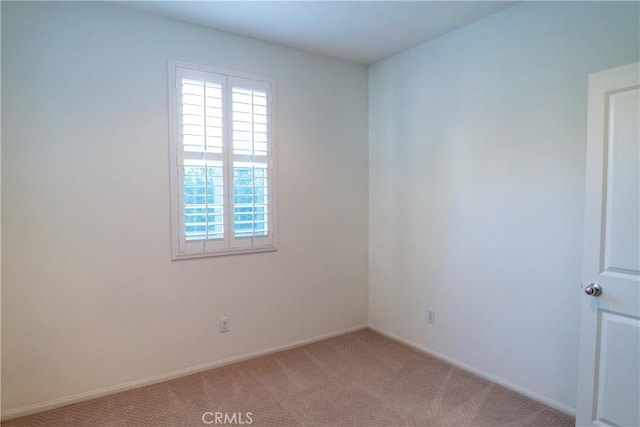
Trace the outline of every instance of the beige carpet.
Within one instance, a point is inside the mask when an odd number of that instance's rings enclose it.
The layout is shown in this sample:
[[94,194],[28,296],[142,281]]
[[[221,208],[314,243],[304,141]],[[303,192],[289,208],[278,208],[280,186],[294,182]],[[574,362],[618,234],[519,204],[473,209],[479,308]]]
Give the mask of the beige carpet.
[[574,418],[370,331],[358,332],[159,384],[4,422],[2,427],[38,426],[206,426],[203,420],[213,425],[290,426],[462,426],[558,427],[574,425]]

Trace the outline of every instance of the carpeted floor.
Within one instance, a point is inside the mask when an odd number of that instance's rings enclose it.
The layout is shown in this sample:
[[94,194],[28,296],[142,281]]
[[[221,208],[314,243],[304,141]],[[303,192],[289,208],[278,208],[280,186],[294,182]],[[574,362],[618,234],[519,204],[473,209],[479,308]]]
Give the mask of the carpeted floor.
[[358,332],[147,387],[121,393],[1,423],[3,427],[33,426],[136,426],[174,426],[241,425],[285,427],[292,426],[467,426],[553,427],[574,426],[574,419],[569,416],[371,331],[365,330]]

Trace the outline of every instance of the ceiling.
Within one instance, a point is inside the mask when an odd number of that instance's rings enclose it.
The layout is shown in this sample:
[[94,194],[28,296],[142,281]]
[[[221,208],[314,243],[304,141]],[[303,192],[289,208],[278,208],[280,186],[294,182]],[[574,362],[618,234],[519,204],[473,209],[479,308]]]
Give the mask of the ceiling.
[[369,64],[429,40],[510,6],[516,3],[511,1],[136,1],[119,3],[126,6],[237,34],[267,41],[360,64]]

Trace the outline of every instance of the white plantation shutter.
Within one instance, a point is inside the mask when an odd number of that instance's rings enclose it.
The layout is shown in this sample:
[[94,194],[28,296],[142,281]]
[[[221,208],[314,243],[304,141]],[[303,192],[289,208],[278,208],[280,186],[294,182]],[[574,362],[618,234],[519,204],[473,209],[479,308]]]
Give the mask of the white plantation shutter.
[[229,78],[232,112],[231,122],[232,138],[233,188],[233,213],[232,217],[234,228],[233,238],[235,247],[254,247],[270,244],[272,234],[269,233],[271,226],[270,222],[271,214],[269,207],[271,195],[269,189],[271,172],[269,163],[270,153],[269,123],[270,109],[270,89],[268,83],[247,79]]
[[170,68],[170,80],[175,84],[170,95],[172,176],[172,222],[174,242],[173,259],[258,251],[275,249],[275,203],[272,128],[272,81],[234,76],[193,66],[171,63]]

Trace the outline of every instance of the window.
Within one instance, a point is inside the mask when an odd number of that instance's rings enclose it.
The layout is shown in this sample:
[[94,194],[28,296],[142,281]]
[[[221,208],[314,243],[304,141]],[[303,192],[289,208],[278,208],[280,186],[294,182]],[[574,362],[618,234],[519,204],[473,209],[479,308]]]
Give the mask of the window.
[[273,120],[273,82],[267,79],[229,73],[190,64],[169,62],[169,77],[172,235],[174,259],[276,250],[274,143],[272,136]]

